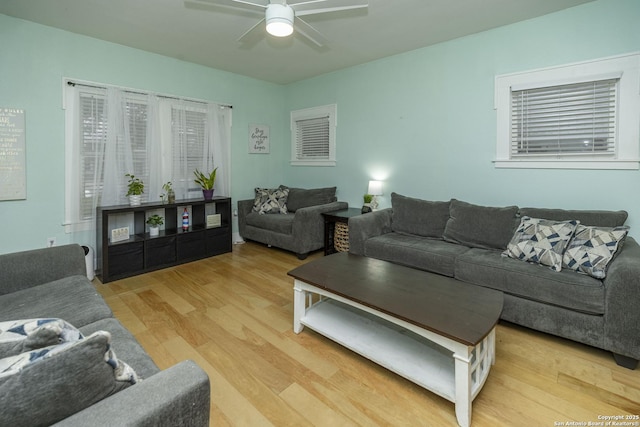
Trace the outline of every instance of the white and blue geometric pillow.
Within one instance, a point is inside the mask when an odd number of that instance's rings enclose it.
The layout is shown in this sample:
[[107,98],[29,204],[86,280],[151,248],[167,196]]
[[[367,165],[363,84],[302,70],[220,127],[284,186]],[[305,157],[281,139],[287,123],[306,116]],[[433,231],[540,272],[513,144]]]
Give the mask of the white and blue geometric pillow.
[[16,374],[36,363],[43,363],[57,356],[76,349],[78,346],[82,346],[86,341],[94,337],[101,336],[106,340],[107,344],[103,362],[109,365],[113,370],[115,381],[121,381],[133,384],[137,383],[140,379],[132,368],[126,363],[118,359],[111,345],[111,336],[109,332],[103,331],[97,331],[86,338],[80,336],[80,339],[29,351],[16,355],[7,357],[0,359],[0,379]]
[[568,244],[574,234],[579,221],[574,220],[566,221],[555,221],[543,219],[531,218],[526,216],[521,218],[521,222],[514,235],[503,254],[509,257],[532,263],[548,266],[553,270],[557,272],[561,271],[562,267],[563,255]]
[[275,189],[255,188],[255,196],[254,200],[253,211],[261,214],[287,214],[288,212],[286,204],[287,202],[289,192],[289,188],[282,185]]
[[82,337],[82,334],[72,325],[62,319],[50,318],[39,318],[37,319],[24,319],[0,322],[0,358],[19,354],[28,351],[62,343],[76,341]]
[[563,267],[587,274],[595,278],[602,279],[606,277],[606,270],[608,265],[621,247],[629,231],[629,226],[609,227],[595,227],[579,225],[573,238],[566,249],[563,259]]

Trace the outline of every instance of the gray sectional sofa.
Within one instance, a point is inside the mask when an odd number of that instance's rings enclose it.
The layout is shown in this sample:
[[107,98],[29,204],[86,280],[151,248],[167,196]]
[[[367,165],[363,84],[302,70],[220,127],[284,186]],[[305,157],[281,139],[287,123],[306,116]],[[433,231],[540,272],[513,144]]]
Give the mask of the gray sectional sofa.
[[[132,335],[113,315],[111,310],[86,276],[85,253],[80,245],[67,245],[57,247],[0,255],[0,324],[6,325],[19,319],[37,319],[48,318],[63,319],[70,329],[78,329],[84,338],[71,340],[66,332],[58,330],[53,337],[41,333],[53,333],[54,329],[37,328],[26,334],[26,328],[0,328],[0,368],[7,361],[28,353],[30,358],[38,356],[37,361],[25,365],[18,370],[0,369],[0,395],[2,399],[0,425],[23,426],[57,425],[64,426],[115,425],[140,426],[209,426],[210,384],[207,374],[193,361],[184,361],[161,371]],[[131,380],[133,373],[117,370],[127,366],[132,368],[139,378]],[[118,379],[117,374],[129,374],[126,380]],[[61,349],[65,349],[56,354],[51,349]],[[106,354],[114,356],[107,361]]]
[[317,188],[313,189],[291,188],[282,185],[275,189],[255,188],[255,198],[238,201],[238,220],[239,232],[243,239],[251,240],[290,251],[295,253],[299,259],[305,259],[309,252],[324,248],[324,221],[322,213],[344,209],[348,208],[348,203],[337,201],[336,192],[336,187]]
[[[534,221],[571,227],[577,223],[572,240],[564,242],[564,254],[577,254],[594,242],[578,240],[577,230],[586,231],[595,230],[608,236],[611,230],[624,235],[627,213],[623,211],[584,211],[553,209],[479,206],[453,199],[445,202],[421,200],[392,193],[392,207],[349,219],[350,253],[386,260],[452,277],[464,282],[499,290],[504,293],[504,306],[501,319],[530,328],[552,334],[612,352],[617,363],[634,370],[640,357],[640,245],[629,235],[599,248],[610,248],[612,258],[604,268],[588,270],[591,264],[602,267],[604,260],[596,257],[580,266],[591,273],[573,271],[578,267],[563,255],[560,259],[565,263],[559,271],[553,271],[544,260],[545,251],[538,252],[540,259],[529,258],[526,262],[517,256],[526,224]],[[526,240],[527,245],[539,245],[546,240]]]

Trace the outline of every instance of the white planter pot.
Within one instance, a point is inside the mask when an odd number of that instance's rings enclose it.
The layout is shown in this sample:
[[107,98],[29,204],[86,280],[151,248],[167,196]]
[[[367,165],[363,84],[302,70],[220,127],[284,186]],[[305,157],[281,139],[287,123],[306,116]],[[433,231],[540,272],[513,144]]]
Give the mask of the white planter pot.
[[150,235],[151,237],[155,237],[159,235],[159,227],[150,227],[149,229]]
[[137,206],[141,205],[141,195],[130,195],[129,197],[129,201],[131,206]]

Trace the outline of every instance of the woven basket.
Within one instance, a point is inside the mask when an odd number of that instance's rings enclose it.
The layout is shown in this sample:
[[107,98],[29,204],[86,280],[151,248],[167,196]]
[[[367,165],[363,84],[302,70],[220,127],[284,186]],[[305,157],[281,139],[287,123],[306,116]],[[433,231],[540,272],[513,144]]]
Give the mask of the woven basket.
[[349,249],[349,232],[347,223],[341,223],[339,222],[335,224],[334,237],[334,246],[337,252],[347,252]]

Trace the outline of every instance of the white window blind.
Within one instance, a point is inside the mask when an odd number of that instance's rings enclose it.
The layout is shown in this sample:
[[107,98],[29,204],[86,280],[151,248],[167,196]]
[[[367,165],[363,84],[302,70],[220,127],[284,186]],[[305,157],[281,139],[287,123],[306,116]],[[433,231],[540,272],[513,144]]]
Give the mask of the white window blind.
[[[182,108],[172,108],[171,113],[172,117],[173,139],[172,149],[173,151],[173,161],[172,168],[174,180],[182,180],[188,192],[192,191],[199,192],[200,188],[193,180],[193,171],[197,170],[202,170],[202,160],[206,142],[205,131],[207,116],[205,110],[199,111],[180,107]],[[207,173],[211,171],[203,171]]]
[[329,116],[296,121],[295,127],[296,151],[298,160],[317,159],[321,159],[325,160],[329,159],[330,151],[329,133],[330,129],[329,120]]
[[496,140],[496,155],[494,163],[497,168],[566,169],[638,169],[640,156],[640,55],[638,52],[495,76]]
[[335,104],[325,106],[317,107],[301,110],[291,111],[291,130],[292,136],[291,165],[317,166],[335,166],[335,144],[336,113],[337,109]]
[[616,148],[616,116],[618,79],[604,80],[521,90],[512,90],[511,115],[511,153],[512,157],[525,156],[600,155],[614,156]]

